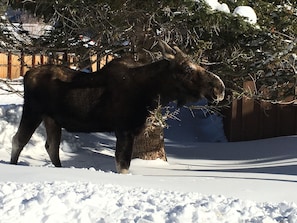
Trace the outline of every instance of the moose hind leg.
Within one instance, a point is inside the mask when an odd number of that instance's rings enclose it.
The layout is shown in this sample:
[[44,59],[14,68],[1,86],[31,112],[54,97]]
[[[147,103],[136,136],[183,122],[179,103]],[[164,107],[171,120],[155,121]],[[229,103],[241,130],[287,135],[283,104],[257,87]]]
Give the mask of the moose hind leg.
[[116,150],[115,154],[116,162],[116,168],[118,173],[126,174],[130,171],[129,170],[132,154],[133,144],[134,138],[133,134],[132,134],[128,132],[116,132],[116,139],[117,137],[116,146]]
[[47,138],[46,142],[45,147],[49,155],[51,161],[55,167],[61,167],[61,163],[59,155],[59,149],[61,137],[61,128],[52,118],[48,117],[44,117],[44,119],[43,119],[46,130]]
[[19,127],[16,134],[13,136],[12,141],[12,147],[10,163],[13,164],[17,164],[18,159],[22,150],[24,147],[28,142],[36,129],[40,124],[41,122],[41,118],[37,115],[35,114],[27,115],[23,113]]

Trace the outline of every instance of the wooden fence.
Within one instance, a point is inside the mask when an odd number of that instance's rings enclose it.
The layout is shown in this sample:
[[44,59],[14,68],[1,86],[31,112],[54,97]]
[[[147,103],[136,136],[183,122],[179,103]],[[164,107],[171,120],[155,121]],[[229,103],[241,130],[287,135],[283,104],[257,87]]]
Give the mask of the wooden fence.
[[[297,134],[297,104],[293,103],[274,104],[269,102],[260,101],[252,99],[245,97],[239,100],[234,100],[231,105],[228,109],[223,110],[224,119],[224,123],[225,133],[229,141],[241,141],[252,140],[275,137],[293,135]],[[286,99],[289,101],[293,101],[293,97]],[[247,85],[251,86],[248,82]]]
[[[0,78],[15,79],[20,77],[24,75],[26,71],[33,67],[44,64],[63,64],[61,63],[68,64],[70,67],[75,68],[77,64],[78,58],[75,54],[56,53],[50,56],[44,55],[42,54],[28,55],[18,52],[14,53],[8,52],[0,53]],[[103,58],[98,59],[97,55],[93,55],[90,59],[92,61],[91,68],[93,72],[99,69],[112,59],[111,55]]]
[[41,54],[31,55],[26,55],[22,53],[18,53],[4,52],[5,53],[0,53],[0,78],[14,79],[24,75],[26,71],[33,67],[43,64],[52,63],[58,63],[59,60],[63,60],[63,54],[57,54],[55,60],[47,56]]
[[266,102],[261,102],[250,99],[244,98],[240,100],[233,101],[230,108],[224,111],[223,114],[225,115],[224,119],[224,123],[225,133],[229,141],[239,141],[252,140],[282,136],[293,135],[297,134],[297,105],[293,104],[286,105],[282,104],[273,104]]

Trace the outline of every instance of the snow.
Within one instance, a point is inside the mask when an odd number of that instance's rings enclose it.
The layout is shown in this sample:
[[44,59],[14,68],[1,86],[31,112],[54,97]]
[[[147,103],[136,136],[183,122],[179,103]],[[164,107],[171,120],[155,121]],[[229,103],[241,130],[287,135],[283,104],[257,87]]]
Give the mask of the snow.
[[235,8],[233,13],[234,15],[238,15],[244,17],[245,17],[246,21],[252,24],[256,24],[257,22],[257,16],[254,10],[254,9],[249,6],[239,6]]
[[28,32],[31,37],[37,38],[45,34],[53,29],[53,26],[42,23],[22,23],[21,26],[22,29]]
[[[246,22],[248,22],[251,24],[256,24],[257,22],[257,16],[253,8],[249,6],[237,6],[234,10],[232,14],[235,16],[241,16],[245,18]],[[213,11],[218,11],[227,13],[231,13],[230,12],[229,6],[225,3],[221,3],[217,1],[219,0],[194,0],[198,3],[202,1],[206,3]]]
[[219,3],[218,0],[204,0],[207,5],[209,5],[212,10],[222,11],[223,12],[230,13],[230,10],[227,4],[225,3]]
[[[99,222],[135,222],[139,223],[158,222],[245,222],[262,223],[285,222],[292,223],[297,222],[297,149],[297,136],[291,136],[244,142],[200,142],[194,137],[183,138],[187,131],[195,131],[187,125],[195,123],[188,120],[178,128],[172,126],[171,132],[165,133],[168,163],[160,160],[148,161],[137,159],[132,160],[130,174],[122,175],[115,173],[114,157],[115,137],[109,133],[73,134],[63,132],[63,138],[60,152],[63,168],[54,168],[51,164],[44,148],[44,130],[41,126],[33,136],[21,155],[17,166],[9,164],[11,144],[11,138],[17,129],[21,113],[22,98],[14,94],[9,94],[0,90],[0,209],[1,223],[12,222]],[[221,129],[217,127],[212,130],[215,134]],[[4,88],[6,84],[0,83],[0,89]],[[182,119],[191,119],[186,114]],[[22,87],[13,85],[16,89]]]

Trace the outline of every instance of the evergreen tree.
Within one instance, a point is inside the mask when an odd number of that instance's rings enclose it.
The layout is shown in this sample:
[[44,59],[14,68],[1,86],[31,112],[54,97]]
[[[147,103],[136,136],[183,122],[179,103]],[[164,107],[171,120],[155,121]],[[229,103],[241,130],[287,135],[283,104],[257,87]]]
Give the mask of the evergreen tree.
[[[181,0],[146,1],[134,0],[121,0],[117,1],[107,0],[99,0],[95,1],[87,0],[61,0],[57,1],[51,0],[21,1],[17,0],[10,3],[13,7],[31,11],[35,15],[43,18],[45,22],[52,24],[55,28],[50,34],[34,40],[32,45],[21,48],[30,51],[70,51],[81,55],[82,59],[88,59],[91,52],[95,52],[102,56],[112,52],[119,54],[130,52],[137,52],[143,48],[150,50],[152,45],[157,38],[161,38],[178,45],[191,54],[194,60],[221,76],[232,93],[232,96],[239,97],[245,94],[251,97],[276,101],[283,100],[289,95],[295,95],[296,69],[297,4],[288,0],[271,1],[225,0],[232,12],[237,6],[248,5],[255,9],[258,19],[257,25],[253,25],[245,21],[244,18],[227,13],[212,10],[203,1]],[[241,88],[244,80],[253,80],[257,88],[256,92],[248,92]],[[86,50],[84,41],[78,42],[80,35],[85,35],[97,43]]]

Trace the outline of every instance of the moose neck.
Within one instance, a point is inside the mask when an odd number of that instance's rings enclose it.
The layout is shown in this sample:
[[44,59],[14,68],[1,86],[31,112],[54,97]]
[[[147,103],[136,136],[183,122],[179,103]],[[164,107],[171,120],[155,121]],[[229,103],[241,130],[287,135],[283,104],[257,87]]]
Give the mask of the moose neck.
[[147,102],[149,107],[155,107],[158,98],[160,97],[160,101],[162,105],[165,105],[172,101],[176,100],[177,89],[175,76],[176,72],[176,68],[175,64],[168,60],[163,59],[159,61],[146,65],[134,68],[132,74],[139,76],[135,79],[139,82],[138,84],[142,86],[142,90],[150,93],[148,95],[152,96],[153,94],[154,101]]

